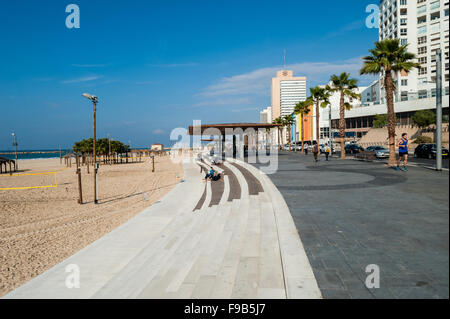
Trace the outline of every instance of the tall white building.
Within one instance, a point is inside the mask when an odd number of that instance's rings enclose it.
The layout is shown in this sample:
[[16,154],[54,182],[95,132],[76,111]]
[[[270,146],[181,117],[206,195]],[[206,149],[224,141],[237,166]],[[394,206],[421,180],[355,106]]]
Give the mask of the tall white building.
[[260,123],[272,123],[273,119],[272,118],[272,109],[270,106],[260,112]]
[[276,78],[272,78],[272,92],[271,96],[272,100],[272,109],[273,119],[278,117],[292,114],[297,103],[301,101],[305,101],[307,96],[306,89],[306,77],[294,77],[292,71],[286,70],[278,71]]
[[[436,71],[436,50],[440,48],[442,53],[442,64],[443,86],[448,93],[449,69],[449,0],[380,0],[380,19],[379,40],[390,38],[400,39],[401,44],[408,44],[408,51],[416,54],[421,67],[413,70],[408,74],[404,72],[396,75],[397,86],[396,101],[403,101],[428,98],[436,95],[435,89]],[[382,80],[381,84],[381,103],[385,103],[385,95]]]

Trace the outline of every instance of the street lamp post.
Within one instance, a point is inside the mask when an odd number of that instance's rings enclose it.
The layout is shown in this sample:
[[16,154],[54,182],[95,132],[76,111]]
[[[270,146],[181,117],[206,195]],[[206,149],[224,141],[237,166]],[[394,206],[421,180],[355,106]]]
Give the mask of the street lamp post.
[[93,151],[94,171],[94,203],[96,204],[98,203],[97,194],[97,172],[98,168],[96,158],[96,105],[98,102],[98,98],[95,96],[85,93],[84,92],[83,96],[93,102]]
[[12,135],[14,138],[13,145],[15,148],[15,171],[19,170],[18,169],[18,163],[17,146],[18,146],[17,141],[16,135],[13,131]]
[[437,145],[436,154],[436,170],[441,171],[442,169],[442,78],[441,55],[441,48],[436,51],[436,147]]

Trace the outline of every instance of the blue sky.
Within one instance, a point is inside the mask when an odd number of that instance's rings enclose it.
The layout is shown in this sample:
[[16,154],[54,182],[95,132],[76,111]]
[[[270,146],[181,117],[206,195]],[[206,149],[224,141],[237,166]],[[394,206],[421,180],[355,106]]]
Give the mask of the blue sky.
[[[98,115],[98,137],[104,137],[109,132],[112,137],[143,148],[154,142],[168,144],[170,131],[176,127],[186,127],[196,118],[206,123],[245,122],[258,122],[260,110],[270,104],[270,80],[282,66],[283,49],[287,50],[287,66],[298,76],[308,76],[308,87],[326,83],[331,74],[346,71],[361,79],[361,85],[369,83],[373,78],[360,78],[357,73],[361,64],[360,59],[377,39],[377,30],[365,28],[366,6],[379,1],[353,0],[340,1],[328,0],[319,5],[317,1],[247,0],[179,0],[149,1],[139,0],[117,1],[83,0],[59,1],[0,1],[0,36],[2,43],[0,54],[0,150],[11,149],[12,141],[11,132],[16,131],[21,149],[71,147],[74,141],[92,136],[92,106],[80,95],[85,91],[99,96]],[[66,29],[66,5],[76,3],[80,9],[80,29]]]

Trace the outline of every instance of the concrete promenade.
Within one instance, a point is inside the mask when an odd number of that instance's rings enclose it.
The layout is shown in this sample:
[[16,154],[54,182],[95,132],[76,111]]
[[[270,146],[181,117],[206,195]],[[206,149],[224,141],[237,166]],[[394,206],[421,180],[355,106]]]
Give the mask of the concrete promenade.
[[[332,159],[327,163],[322,155],[318,164],[313,163],[313,157],[294,153],[282,152],[279,157],[279,170],[269,177],[283,195],[293,217],[321,291],[323,298],[449,298],[449,171],[439,172],[419,167],[410,167],[406,173],[387,168],[383,163]],[[365,285],[366,265],[377,264],[380,270],[380,289],[368,289]]]
[[[287,205],[280,193],[268,178],[252,166],[242,162],[234,163],[227,162],[216,169],[224,173],[226,178],[219,181],[205,183],[202,179],[201,167],[207,168],[206,164],[185,160],[183,164],[185,174],[182,182],[161,200],[113,231],[27,283],[6,295],[5,298],[230,298],[322,298],[313,272]],[[71,284],[79,269],[79,288],[68,288],[67,283]]]

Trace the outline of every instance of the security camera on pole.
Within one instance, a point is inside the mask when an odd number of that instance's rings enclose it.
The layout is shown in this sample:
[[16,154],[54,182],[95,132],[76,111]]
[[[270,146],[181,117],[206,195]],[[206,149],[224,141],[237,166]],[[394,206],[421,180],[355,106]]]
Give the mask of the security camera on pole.
[[87,93],[83,93],[82,95],[93,102],[93,151],[94,171],[94,203],[96,204],[98,203],[97,194],[97,176],[98,164],[96,160],[96,105],[98,102],[98,98],[95,96],[91,95]]

